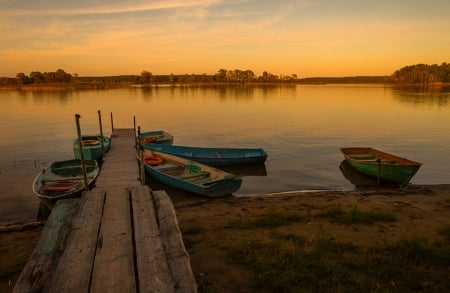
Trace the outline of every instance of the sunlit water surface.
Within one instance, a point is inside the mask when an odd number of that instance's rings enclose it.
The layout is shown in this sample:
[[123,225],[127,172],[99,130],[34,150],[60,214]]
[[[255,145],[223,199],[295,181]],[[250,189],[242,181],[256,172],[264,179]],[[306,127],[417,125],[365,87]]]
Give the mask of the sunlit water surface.
[[147,89],[136,88],[92,91],[35,92],[0,91],[0,224],[23,221],[36,218],[39,202],[31,190],[32,181],[39,171],[53,161],[73,158],[72,140],[76,135],[75,114],[80,113],[82,132],[88,134],[99,133],[97,110],[102,112],[103,129],[106,134],[111,134],[111,112],[115,128],[133,128],[134,122],[144,130],[164,130],[174,135],[174,143],[182,145],[240,147],[262,147],[270,154],[264,166],[236,170],[244,179],[241,189],[234,194],[238,196],[297,190],[324,189],[352,190],[356,187],[345,177],[339,167],[343,159],[339,148],[354,146],[370,146],[424,163],[412,182],[419,184],[433,184],[450,183],[450,92],[444,90],[428,91],[398,90],[380,85],[296,85],[290,86],[244,87],[162,87]]

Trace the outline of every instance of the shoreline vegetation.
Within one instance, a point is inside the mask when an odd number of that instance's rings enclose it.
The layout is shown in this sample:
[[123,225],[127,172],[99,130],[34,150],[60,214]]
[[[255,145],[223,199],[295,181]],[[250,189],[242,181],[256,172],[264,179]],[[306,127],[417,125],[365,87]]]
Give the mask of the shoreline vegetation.
[[259,76],[255,75],[253,71],[236,69],[232,70],[221,69],[215,74],[181,74],[155,75],[148,71],[142,71],[140,75],[96,76],[83,76],[67,73],[62,69],[52,72],[33,71],[28,76],[24,73],[17,73],[15,77],[0,77],[0,89],[36,90],[45,91],[96,89],[106,89],[130,87],[184,86],[207,86],[254,85],[258,86],[265,85],[282,85],[309,84],[314,85],[337,84],[382,84],[403,87],[411,87],[427,89],[435,89],[450,86],[450,65],[444,62],[440,65],[435,64],[431,65],[419,64],[403,67],[390,75],[382,76],[359,76],[337,77],[314,77],[298,78],[297,74],[285,75],[275,75],[265,71]]
[[[352,191],[334,191],[294,192],[247,197],[229,197],[214,199],[195,197],[174,198],[173,201],[184,242],[190,257],[192,267],[198,286],[198,292],[296,292],[300,287],[302,292],[450,292],[450,217],[450,184],[439,185],[411,185],[401,188],[370,188]],[[32,225],[27,229],[0,230],[0,240],[2,257],[0,263],[0,292],[11,292],[15,281],[38,240],[42,225]]]

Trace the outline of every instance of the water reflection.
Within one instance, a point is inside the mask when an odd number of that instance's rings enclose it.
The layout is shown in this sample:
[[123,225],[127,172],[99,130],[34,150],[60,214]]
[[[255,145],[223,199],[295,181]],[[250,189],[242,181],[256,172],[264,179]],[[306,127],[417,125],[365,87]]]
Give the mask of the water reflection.
[[149,100],[155,97],[168,96],[172,98],[176,97],[189,98],[195,97],[210,98],[216,98],[222,101],[233,99],[240,100],[251,100],[256,97],[271,98],[281,95],[288,96],[295,96],[298,87],[294,84],[278,85],[251,85],[245,84],[229,85],[223,84],[225,85],[194,85],[190,86],[178,85],[173,86],[169,85],[159,86],[137,87],[134,89],[140,91],[144,99]]
[[267,176],[266,164],[262,163],[260,164],[247,165],[237,166],[230,166],[220,168],[239,177],[252,176]]
[[394,88],[392,92],[395,100],[407,104],[411,104],[415,106],[435,106],[440,107],[448,107],[450,102],[450,92],[446,91],[441,88],[425,89],[418,90],[406,89],[402,89]]

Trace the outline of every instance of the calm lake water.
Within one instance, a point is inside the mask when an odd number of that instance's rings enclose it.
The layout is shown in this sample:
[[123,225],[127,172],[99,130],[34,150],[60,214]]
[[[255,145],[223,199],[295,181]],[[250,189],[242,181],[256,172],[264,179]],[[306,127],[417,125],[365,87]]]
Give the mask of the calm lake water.
[[[339,166],[343,159],[339,148],[354,146],[370,146],[424,163],[411,182],[419,184],[433,184],[450,183],[450,92],[446,90],[426,92],[399,90],[380,85],[293,85],[289,86],[183,87],[162,87],[147,89],[135,88],[111,90],[47,92],[0,91],[0,224],[31,220],[36,217],[39,202],[31,190],[32,181],[39,171],[53,161],[73,158],[72,140],[76,135],[75,114],[80,113],[82,133],[88,134],[99,133],[97,110],[102,112],[103,129],[107,135],[111,133],[110,113],[113,113],[114,128],[133,128],[133,116],[144,131],[164,130],[175,136],[174,144],[203,146],[262,147],[270,154],[264,166],[236,170],[244,179],[241,189],[234,194],[239,196],[298,190],[325,189],[354,190],[355,186],[344,175]],[[158,190],[162,186],[152,186]]]

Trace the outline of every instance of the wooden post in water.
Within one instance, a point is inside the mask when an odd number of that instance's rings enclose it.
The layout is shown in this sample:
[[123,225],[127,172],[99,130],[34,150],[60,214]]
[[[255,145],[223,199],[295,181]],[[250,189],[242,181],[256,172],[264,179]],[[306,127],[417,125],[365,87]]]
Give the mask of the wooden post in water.
[[81,116],[79,114],[75,114],[76,126],[77,129],[78,143],[80,151],[80,155],[81,159],[83,176],[85,188],[85,190],[89,190],[88,182],[87,178],[86,169],[86,165],[84,157],[83,148],[83,147],[80,124],[79,120]]
[[140,144],[141,129],[139,125],[138,127],[136,140],[139,148]]
[[105,150],[103,135],[102,125],[101,112],[99,109],[97,112],[98,113],[99,121],[100,135],[102,151],[102,157],[104,156]]
[[114,129],[113,117],[113,113],[111,111],[110,113],[111,127],[112,132]]
[[136,118],[134,115],[133,117],[134,132],[135,138],[135,145],[136,149],[138,149],[138,145],[139,145],[138,141],[136,137]]

